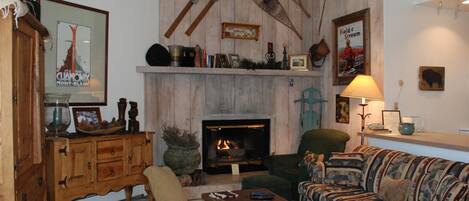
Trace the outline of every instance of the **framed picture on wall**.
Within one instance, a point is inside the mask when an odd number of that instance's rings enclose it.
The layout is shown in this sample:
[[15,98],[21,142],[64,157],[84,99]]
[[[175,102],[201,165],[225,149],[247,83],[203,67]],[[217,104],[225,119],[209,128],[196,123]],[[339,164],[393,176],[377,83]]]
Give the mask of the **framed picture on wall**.
[[444,91],[445,83],[445,67],[437,67],[425,66],[421,66],[419,69],[419,89],[423,91]]
[[370,33],[370,10],[369,8],[333,20],[335,41],[334,46],[333,85],[347,85],[354,79],[356,75],[363,74],[370,75],[370,41],[369,37]]
[[346,97],[343,97],[338,94],[336,96],[336,122],[339,123],[344,123],[349,124],[350,120],[350,98]]
[[401,122],[401,117],[400,110],[382,110],[382,122],[384,126],[385,129],[388,129],[392,131],[393,132],[398,132],[399,130],[399,126]]
[[64,1],[54,0],[41,0],[41,18],[42,22],[50,32],[51,38],[46,45],[49,47],[45,53],[45,89],[46,93],[67,93],[71,94],[70,105],[74,106],[83,105],[107,105],[107,77],[108,35],[108,13],[109,12]]

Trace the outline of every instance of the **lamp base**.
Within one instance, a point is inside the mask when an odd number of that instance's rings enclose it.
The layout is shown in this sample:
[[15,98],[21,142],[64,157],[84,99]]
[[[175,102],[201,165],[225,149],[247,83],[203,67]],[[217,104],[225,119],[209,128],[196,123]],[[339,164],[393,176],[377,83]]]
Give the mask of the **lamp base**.
[[365,136],[364,132],[365,126],[365,122],[366,118],[370,116],[371,114],[372,113],[365,114],[365,107],[369,105],[365,103],[362,103],[358,105],[362,106],[362,112],[361,114],[357,114],[361,117],[362,120],[361,125],[361,130],[360,134],[361,140],[361,145],[364,145]]

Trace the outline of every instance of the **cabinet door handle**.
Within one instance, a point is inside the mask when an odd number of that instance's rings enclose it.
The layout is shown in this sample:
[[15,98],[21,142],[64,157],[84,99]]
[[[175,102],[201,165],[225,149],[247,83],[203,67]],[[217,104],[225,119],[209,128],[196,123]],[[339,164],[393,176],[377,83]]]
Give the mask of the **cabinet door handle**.
[[37,183],[39,187],[43,185],[44,184],[44,180],[43,177],[39,177],[37,180]]
[[58,150],[58,152],[65,155],[66,157],[68,153],[67,149],[67,146],[66,146],[63,148]]
[[68,178],[66,175],[65,178],[62,180],[58,181],[58,184],[63,186],[64,188],[68,188],[67,184],[67,180]]
[[133,153],[131,153],[128,157],[129,165],[133,159]]
[[27,194],[26,193],[22,193],[21,196],[21,201],[28,201],[27,198]]
[[111,155],[115,155],[115,149],[113,147],[111,150]]
[[110,175],[112,178],[115,174],[114,170],[112,168],[110,171]]
[[89,160],[88,164],[88,168],[90,171],[92,167],[91,166],[91,162]]

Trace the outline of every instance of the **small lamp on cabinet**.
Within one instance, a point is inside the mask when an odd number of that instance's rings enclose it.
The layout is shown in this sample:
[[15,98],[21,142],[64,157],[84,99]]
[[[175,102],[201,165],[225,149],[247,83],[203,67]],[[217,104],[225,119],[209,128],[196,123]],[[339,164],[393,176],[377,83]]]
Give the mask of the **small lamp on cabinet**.
[[372,76],[366,75],[357,75],[351,83],[344,89],[340,95],[344,97],[357,98],[361,98],[362,113],[358,114],[361,118],[362,122],[361,123],[361,144],[364,145],[364,137],[365,121],[367,117],[371,115],[371,113],[365,114],[365,107],[368,105],[365,100],[383,100],[384,98],[380,90],[377,85]]

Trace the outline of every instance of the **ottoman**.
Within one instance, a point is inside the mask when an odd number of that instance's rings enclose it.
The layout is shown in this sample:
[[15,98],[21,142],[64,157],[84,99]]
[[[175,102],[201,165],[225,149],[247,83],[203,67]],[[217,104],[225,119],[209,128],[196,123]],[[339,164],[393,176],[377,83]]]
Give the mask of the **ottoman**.
[[253,189],[264,188],[268,189],[286,199],[287,200],[292,200],[292,186],[291,182],[287,180],[277,176],[271,175],[257,175],[259,176],[255,176],[244,178],[242,181],[242,189]]

